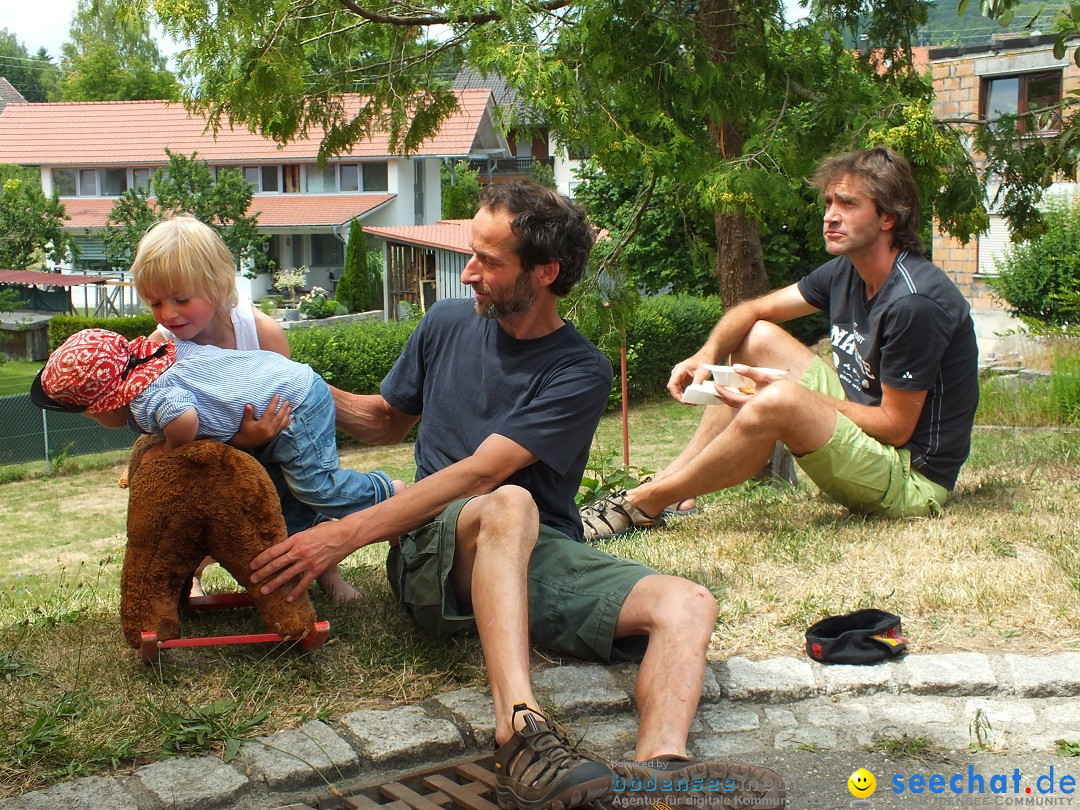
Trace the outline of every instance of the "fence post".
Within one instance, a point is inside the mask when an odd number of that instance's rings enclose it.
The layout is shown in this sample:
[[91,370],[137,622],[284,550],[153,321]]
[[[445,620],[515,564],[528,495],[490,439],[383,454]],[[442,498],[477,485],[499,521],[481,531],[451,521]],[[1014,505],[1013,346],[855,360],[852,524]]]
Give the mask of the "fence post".
[[43,438],[45,458],[45,463],[46,475],[51,475],[51,463],[49,450],[48,437],[47,409],[42,409]]

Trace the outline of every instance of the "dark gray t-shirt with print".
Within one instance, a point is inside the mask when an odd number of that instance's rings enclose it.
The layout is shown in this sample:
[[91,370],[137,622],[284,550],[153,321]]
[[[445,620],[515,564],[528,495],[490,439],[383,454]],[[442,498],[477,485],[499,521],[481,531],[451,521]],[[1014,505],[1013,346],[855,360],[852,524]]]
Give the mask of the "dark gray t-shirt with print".
[[594,431],[608,401],[613,379],[611,361],[568,323],[549,335],[529,340],[514,340],[496,322],[477,315],[472,300],[441,300],[425,314],[393,368],[381,384],[381,393],[390,405],[409,415],[422,415],[414,452],[419,480],[469,456],[492,434],[502,435],[532,452],[539,460],[512,475],[503,483],[520,485],[531,493],[540,511],[540,522],[580,541],[584,535],[575,500],[585,468]]
[[929,392],[914,432],[905,447],[910,450],[912,467],[933,481],[951,490],[970,449],[970,439],[978,397],[977,346],[968,302],[942,270],[923,257],[901,252],[884,284],[868,302],[864,282],[846,256],[826,262],[797,283],[806,302],[830,315],[833,360],[849,401],[874,406],[881,404],[881,383],[897,389]]

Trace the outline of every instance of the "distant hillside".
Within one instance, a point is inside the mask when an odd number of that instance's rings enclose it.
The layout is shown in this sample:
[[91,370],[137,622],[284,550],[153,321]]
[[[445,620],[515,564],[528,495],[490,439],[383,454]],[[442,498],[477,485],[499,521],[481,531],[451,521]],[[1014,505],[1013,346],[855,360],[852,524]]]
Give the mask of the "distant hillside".
[[958,0],[937,0],[936,6],[930,9],[928,23],[921,33],[920,44],[953,46],[975,44],[988,41],[993,34],[1014,32],[1022,35],[1028,22],[1042,9],[1046,9],[1039,17],[1033,29],[1051,34],[1051,28],[1058,4],[1051,1],[1033,0],[1021,4],[1018,8],[1014,20],[1008,28],[1002,28],[996,21],[988,19],[979,14],[979,0],[971,0],[962,18],[957,16]]

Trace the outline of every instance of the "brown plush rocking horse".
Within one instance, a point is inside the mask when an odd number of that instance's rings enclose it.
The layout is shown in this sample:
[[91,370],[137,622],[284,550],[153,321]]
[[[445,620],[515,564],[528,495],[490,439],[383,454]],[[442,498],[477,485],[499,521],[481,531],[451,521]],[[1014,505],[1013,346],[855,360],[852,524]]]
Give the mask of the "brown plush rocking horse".
[[[315,610],[306,594],[291,604],[284,599],[290,588],[283,586],[267,596],[251,586],[249,563],[256,555],[287,537],[278,496],[264,468],[248,454],[216,441],[198,440],[165,454],[158,436],[141,436],[134,445],[127,473],[129,496],[126,549],[121,582],[121,620],[125,638],[148,661],[157,660],[159,648],[299,639],[302,650],[319,647],[329,634],[328,622],[316,622]],[[193,608],[255,604],[268,634],[181,639],[178,608],[183,603]],[[190,581],[198,565],[208,555],[222,565],[247,590],[247,594],[187,598]]]

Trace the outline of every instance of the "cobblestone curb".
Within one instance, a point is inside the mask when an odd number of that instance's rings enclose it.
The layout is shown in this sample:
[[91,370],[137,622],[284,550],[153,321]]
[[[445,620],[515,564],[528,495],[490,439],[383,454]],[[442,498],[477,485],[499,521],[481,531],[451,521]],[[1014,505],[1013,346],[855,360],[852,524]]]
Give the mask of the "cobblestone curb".
[[[1080,652],[1041,657],[958,653],[914,656],[869,667],[825,665],[790,657],[753,661],[738,657],[710,665],[689,743],[693,756],[744,759],[760,752],[793,749],[859,749],[905,738],[919,738],[941,748],[956,749],[976,743],[990,750],[1052,751],[1056,740],[1080,741]],[[332,725],[316,721],[247,742],[229,765],[214,757],[174,758],[142,767],[130,775],[86,778],[1,801],[0,810],[112,809],[121,810],[246,810],[314,806],[321,795],[431,763],[488,752],[493,744],[491,700],[485,690],[470,688],[446,693],[417,706],[351,712]],[[533,682],[545,709],[581,737],[583,746],[611,760],[631,757],[638,720],[632,706],[637,667],[581,664],[551,668],[538,673]]]

